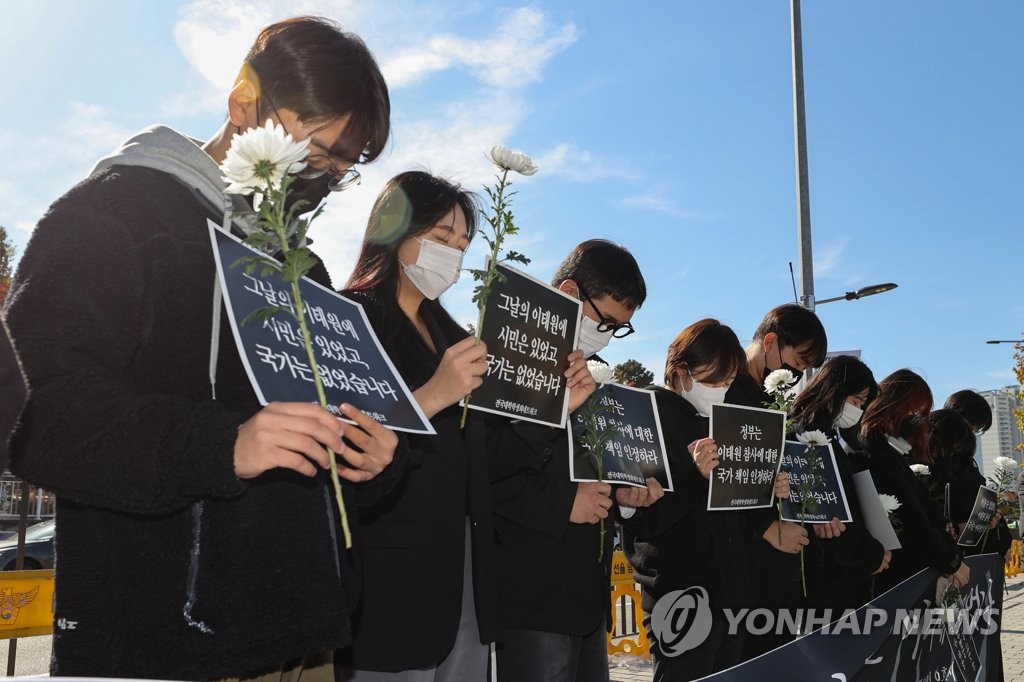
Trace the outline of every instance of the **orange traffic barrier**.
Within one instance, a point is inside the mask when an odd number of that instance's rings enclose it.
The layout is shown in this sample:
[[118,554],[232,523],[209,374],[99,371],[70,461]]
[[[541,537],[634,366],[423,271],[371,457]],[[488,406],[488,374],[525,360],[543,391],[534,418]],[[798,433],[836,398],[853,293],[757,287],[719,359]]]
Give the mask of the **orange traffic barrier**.
[[1014,540],[1011,545],[1010,553],[1010,557],[1006,562],[1004,572],[1005,577],[1013,577],[1017,575],[1021,572],[1021,564],[1022,540]]
[[650,646],[642,620],[641,594],[634,580],[634,570],[621,551],[614,551],[611,569],[611,579],[612,587],[610,595],[613,620],[612,629],[608,636],[608,655],[621,653],[639,656],[646,659],[650,659]]
[[16,571],[0,571],[0,639],[52,634],[53,629],[53,597],[54,585],[52,568],[44,570]]

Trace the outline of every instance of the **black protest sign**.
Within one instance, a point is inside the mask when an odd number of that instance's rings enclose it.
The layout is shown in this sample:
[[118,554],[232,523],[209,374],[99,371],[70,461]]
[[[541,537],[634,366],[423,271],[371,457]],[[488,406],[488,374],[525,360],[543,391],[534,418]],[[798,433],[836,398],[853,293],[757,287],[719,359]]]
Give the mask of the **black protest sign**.
[[[590,404],[575,411],[570,417],[571,430],[574,437],[570,439],[570,479],[574,481],[602,481],[612,484],[625,484],[645,488],[647,478],[656,478],[665,490],[671,492],[673,486],[656,404],[652,392],[607,382],[599,387],[589,399]],[[594,419],[592,432],[608,435],[607,442],[601,453],[601,477],[597,477],[597,469],[590,450],[584,442],[588,419]]]
[[[1004,562],[1002,556],[988,554],[968,557],[964,560],[970,570],[970,582],[944,602],[936,586],[940,576],[935,569],[925,569],[847,615],[818,610],[804,611],[804,634],[793,641],[745,663],[701,679],[716,682],[757,682],[776,678],[783,669],[789,679],[797,682],[831,680],[847,682],[874,682],[879,680],[994,681],[1003,679],[1000,633],[1004,586]],[[763,617],[758,620],[738,619],[740,629],[747,625],[764,626]],[[716,613],[713,617],[731,621],[737,617]],[[751,614],[765,611],[757,608]]]
[[488,367],[481,386],[474,390],[469,398],[470,408],[564,428],[567,413],[568,401],[564,373],[568,368],[568,355],[575,349],[581,305],[578,300],[519,271],[504,265],[498,265],[497,270],[504,278],[495,278],[488,297],[481,330],[481,339],[486,343]]
[[[262,255],[209,221],[210,232],[221,287],[239,353],[260,403],[265,405],[271,402],[318,402],[313,375],[298,321],[295,316],[290,284],[275,274],[264,274],[259,268],[249,274],[243,264],[233,265],[241,259]],[[361,306],[303,277],[300,284],[308,327],[313,338],[313,348],[329,410],[338,416],[341,403],[352,404],[390,429],[431,434],[435,432],[377,339]],[[279,307],[283,309],[265,321],[254,319],[242,323],[252,312],[265,307]]]
[[713,404],[709,430],[718,450],[719,464],[711,474],[707,510],[751,509],[771,506],[774,498],[774,480],[779,467],[784,440],[786,413],[780,411],[724,404]]
[[964,547],[975,547],[989,527],[990,522],[997,509],[997,492],[985,486],[979,486],[975,502],[970,516],[957,541],[957,545]]
[[785,441],[780,470],[789,473],[790,497],[780,501],[781,513],[784,520],[802,523],[829,523],[834,517],[845,523],[852,521],[845,491],[843,487],[831,443],[809,447],[802,442]]

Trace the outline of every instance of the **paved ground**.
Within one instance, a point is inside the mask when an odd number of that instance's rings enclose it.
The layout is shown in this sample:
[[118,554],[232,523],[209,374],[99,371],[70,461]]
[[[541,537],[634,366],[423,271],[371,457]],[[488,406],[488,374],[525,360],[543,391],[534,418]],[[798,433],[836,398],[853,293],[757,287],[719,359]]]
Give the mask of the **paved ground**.
[[[1007,591],[1004,595],[1002,622],[1001,643],[1003,655],[1003,669],[1005,682],[1024,682],[1024,572],[1013,578],[1007,579]],[[652,677],[651,667],[649,663],[638,658],[619,655],[611,658],[610,675],[613,682],[651,682]]]

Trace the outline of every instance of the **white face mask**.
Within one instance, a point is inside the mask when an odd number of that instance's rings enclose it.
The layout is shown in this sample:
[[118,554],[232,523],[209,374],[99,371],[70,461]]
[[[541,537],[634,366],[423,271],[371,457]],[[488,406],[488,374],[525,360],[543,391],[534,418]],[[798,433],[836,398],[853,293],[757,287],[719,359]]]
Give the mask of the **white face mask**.
[[834,422],[834,425],[838,428],[849,428],[855,426],[860,420],[863,414],[863,410],[855,405],[851,403],[844,401],[841,412]]
[[578,348],[583,352],[585,358],[589,358],[596,354],[606,347],[613,336],[614,330],[606,332],[600,332],[597,328],[599,323],[587,316],[583,314],[580,327]]
[[706,417],[711,417],[711,405],[724,403],[726,394],[729,388],[728,386],[718,387],[712,387],[693,379],[692,374],[690,376],[692,387],[688,392],[683,386],[680,392],[681,396],[685,399],[697,410],[699,414]]
[[402,264],[403,269],[410,280],[425,297],[434,301],[459,279],[464,255],[463,251],[434,241],[417,238],[421,245],[419,254],[414,264],[410,265]]

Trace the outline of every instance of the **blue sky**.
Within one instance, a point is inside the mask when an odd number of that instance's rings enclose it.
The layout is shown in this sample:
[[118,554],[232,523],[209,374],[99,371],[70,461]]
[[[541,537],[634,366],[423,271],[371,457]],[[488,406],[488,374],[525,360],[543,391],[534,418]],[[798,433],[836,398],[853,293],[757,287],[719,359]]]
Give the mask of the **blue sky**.
[[[638,259],[648,281],[649,299],[633,320],[638,332],[603,354],[615,363],[634,356],[661,377],[666,346],[680,329],[703,316],[718,317],[746,341],[768,308],[793,299],[787,263],[797,261],[789,3],[729,0],[624,4],[599,1],[531,3],[365,0],[308,3],[234,0],[144,3],[124,0],[0,4],[0,90],[5,107],[0,126],[0,222],[10,228],[19,252],[48,204],[87,173],[93,161],[143,126],[161,122],[205,140],[223,121],[227,89],[250,42],[262,24],[304,11],[329,16],[362,36],[377,56],[391,85],[394,133],[388,157],[364,169],[363,186],[332,198],[312,234],[337,283],[347,279],[371,203],[386,178],[409,167],[424,167],[478,190],[493,177],[483,152],[497,142],[531,153],[542,171],[517,183],[516,217],[523,233],[512,246],[535,259],[528,272],[546,280],[575,242],[602,236],[627,245]],[[805,0],[803,10],[806,103],[816,292],[819,300],[877,282],[898,281],[899,290],[859,301],[829,303],[818,308],[834,349],[858,349],[879,378],[904,365],[925,375],[939,403],[958,388],[988,389],[1011,383],[1012,345],[985,346],[988,338],[1016,338],[1024,329],[1024,299],[1021,295],[1024,80],[1024,5],[1011,0],[965,3],[949,0],[845,3]],[[446,294],[446,304],[464,321],[474,317],[467,281]],[[483,259],[478,244],[466,261]]]

